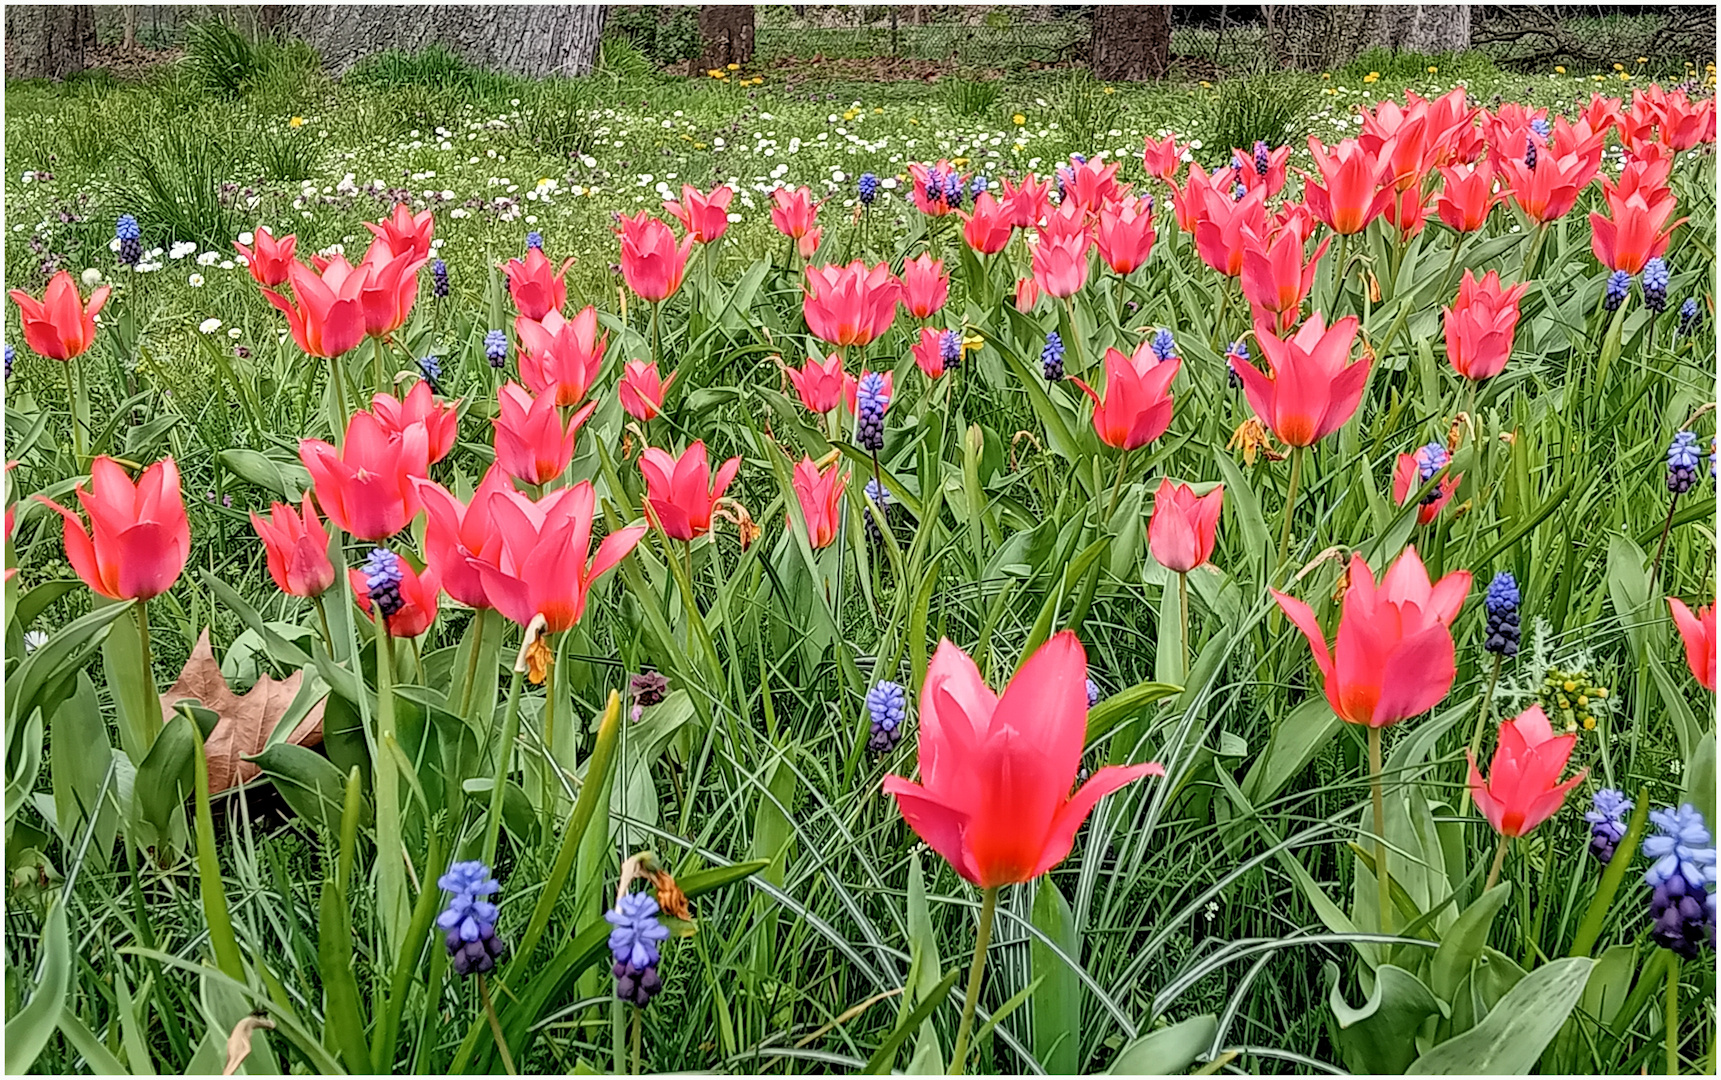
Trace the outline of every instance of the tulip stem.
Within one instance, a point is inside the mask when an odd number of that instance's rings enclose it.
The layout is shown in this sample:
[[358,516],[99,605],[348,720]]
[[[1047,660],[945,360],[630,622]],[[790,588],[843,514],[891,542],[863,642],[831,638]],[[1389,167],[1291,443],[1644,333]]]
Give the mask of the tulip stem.
[[642,1010],[636,1007],[632,1010],[631,1027],[631,1075],[640,1075],[642,1066]]
[[498,845],[502,814],[504,789],[510,767],[513,745],[518,737],[520,687],[524,668],[523,663],[517,662],[511,676],[504,716],[502,736],[495,748],[497,757],[493,779],[482,860],[485,864],[493,866]]
[[1072,297],[1065,296],[1065,305],[1068,318],[1068,327],[1070,340],[1069,344],[1075,355],[1077,370],[1086,373],[1087,367],[1085,360],[1085,352],[1082,344],[1081,335],[1077,326],[1074,306]]
[[386,376],[384,346],[381,337],[373,338],[373,376],[375,393],[385,393],[390,388]]
[[1179,608],[1180,612],[1180,639],[1182,651],[1182,679],[1186,686],[1188,682],[1191,668],[1191,646],[1189,638],[1189,621],[1188,584],[1187,573],[1178,573]]
[[652,311],[650,332],[651,336],[652,359],[654,364],[661,364],[660,315],[662,300],[652,303]]
[[314,607],[318,616],[323,637],[332,659],[334,655],[334,649],[331,629],[323,596],[320,592],[312,598]]
[[77,362],[76,358],[70,358],[63,365],[68,396],[68,411],[70,416],[74,456],[74,463],[77,469],[81,470],[85,452],[84,447],[83,432],[79,422],[78,393],[77,381],[73,368]]
[[1671,496],[1669,502],[1669,509],[1664,524],[1656,555],[1650,566],[1649,593],[1653,595],[1656,581],[1662,561],[1673,521],[1679,493],[1675,491]]
[[1483,890],[1484,895],[1495,887],[1499,878],[1507,851],[1509,840],[1507,836],[1501,835],[1498,842],[1495,855]]
[[1680,961],[1677,954],[1669,952],[1666,978],[1665,1017],[1666,1075],[1679,1075],[1678,995]]
[[147,753],[160,729],[160,711],[159,696],[153,668],[151,636],[147,610],[148,600],[141,599],[136,600],[134,609],[140,648],[142,678],[147,699],[144,715],[140,718],[142,730],[137,733],[142,753]]
[[[1501,673],[1504,657],[1504,653],[1496,653],[1488,686],[1478,705],[1478,717],[1469,748],[1469,757],[1473,760],[1480,749],[1481,740],[1485,731],[1492,698]],[[1471,796],[1468,783],[1466,783],[1461,794],[1460,816],[1467,812]]]
[[964,1073],[969,1039],[983,977],[986,952],[988,948],[994,922],[999,886],[984,887],[974,955],[970,969],[963,1009],[953,1053],[949,1075],[960,1075]]
[[1456,265],[1463,246],[1464,237],[1460,236],[1452,248],[1451,254],[1440,279],[1441,283],[1438,291],[1435,295],[1437,302],[1443,302],[1451,286],[1450,281],[1453,270]]
[[515,1067],[487,988],[485,977],[479,973],[478,985],[481,1001],[507,1075],[517,1075]]
[[1105,525],[1109,523],[1117,508],[1130,452],[1126,449],[1120,452],[1118,469],[1111,492]]
[[1387,866],[1387,853],[1383,782],[1382,728],[1370,726],[1368,733],[1368,743],[1375,838],[1375,866],[1378,885],[1379,928],[1382,933],[1391,933],[1391,906],[1390,883]]
[[1305,446],[1292,447],[1290,474],[1278,553],[1274,566],[1275,570],[1283,565],[1288,555],[1294,509],[1299,489]]
[[344,377],[337,357],[329,357],[330,376],[334,391],[338,415],[332,418],[332,439],[338,451],[344,447],[345,430],[350,414]]
[[399,779],[392,747],[396,744],[394,700],[394,651],[387,621],[379,605],[373,605],[376,645],[375,661],[377,700],[373,766],[375,778],[378,880],[378,902],[389,948],[396,951],[406,945],[401,939],[404,921],[405,892],[403,850],[399,810]]

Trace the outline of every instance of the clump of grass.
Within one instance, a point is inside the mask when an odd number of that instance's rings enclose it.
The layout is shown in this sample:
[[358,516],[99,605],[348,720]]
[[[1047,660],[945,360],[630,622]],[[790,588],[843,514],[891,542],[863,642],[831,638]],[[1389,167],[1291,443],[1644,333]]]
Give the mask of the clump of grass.
[[619,80],[644,78],[654,73],[652,62],[628,37],[607,36],[601,41],[598,71]]
[[243,34],[219,19],[203,19],[192,23],[187,29],[185,67],[193,78],[208,94],[230,99],[238,97],[255,82],[263,67],[263,61],[255,44]]
[[1294,141],[1306,132],[1313,85],[1307,77],[1285,73],[1274,73],[1248,77],[1220,83],[1206,104],[1205,127],[1212,134],[1211,145],[1218,152],[1227,152],[1232,148],[1248,148],[1260,140],[1276,147]]
[[978,117],[990,112],[998,100],[1001,89],[997,81],[957,76],[945,81],[943,95],[945,103],[952,112],[962,117]]
[[588,83],[574,80],[557,80],[539,86],[521,110],[521,117],[517,130],[523,140],[539,151],[565,159],[586,152],[593,142],[587,116],[592,106],[592,93]]
[[162,124],[152,136],[132,143],[131,170],[120,185],[118,202],[137,218],[147,244],[160,244],[173,240],[194,240],[213,247],[224,245],[247,226],[242,214],[221,188],[229,156],[213,132],[195,130],[187,125]]
[[1102,126],[1103,100],[1099,83],[1086,69],[1076,69],[1065,81],[1058,96],[1056,113],[1058,127],[1073,147],[1092,147],[1096,135]]

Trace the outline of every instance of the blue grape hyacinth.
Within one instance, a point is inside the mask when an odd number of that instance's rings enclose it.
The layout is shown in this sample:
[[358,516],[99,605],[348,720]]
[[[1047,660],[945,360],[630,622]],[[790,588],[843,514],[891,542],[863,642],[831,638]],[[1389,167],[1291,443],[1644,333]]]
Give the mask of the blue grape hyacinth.
[[541,251],[543,247],[543,239],[540,232],[536,230],[532,230],[527,233],[526,240],[526,245],[528,249],[536,249]]
[[861,174],[858,181],[858,198],[862,205],[870,207],[875,200],[879,189],[879,180],[876,174],[869,171]]
[[118,217],[115,234],[118,241],[117,250],[120,264],[130,266],[139,262],[142,256],[141,229],[135,217],[130,214],[123,214]]
[[403,578],[399,556],[391,551],[378,547],[367,556],[363,569],[367,593],[375,609],[384,620],[391,618],[405,605],[399,589]]
[[1524,161],[1527,168],[1534,170],[1536,167],[1538,159],[1537,146],[1534,138],[1526,137],[1526,148],[1524,157]]
[[[892,502],[888,489],[881,485],[877,478],[867,480],[864,490],[865,497],[873,503],[885,518],[888,524]],[[868,539],[874,542],[882,542],[882,535],[871,513],[867,512],[864,516],[864,526]]]
[[1622,306],[1629,293],[1632,275],[1623,270],[1614,270],[1607,279],[1606,288],[1603,299],[1604,310],[1611,312],[1616,311]]
[[1263,177],[1267,176],[1270,166],[1269,147],[1265,141],[1257,140],[1253,148],[1253,163],[1257,175]]
[[964,192],[962,181],[960,176],[953,172],[945,177],[943,193],[944,200],[949,207],[954,208],[961,206],[963,202]]
[[1064,363],[1065,350],[1060,336],[1056,331],[1049,331],[1041,355],[1043,375],[1047,382],[1060,382],[1066,377]]
[[1237,370],[1236,365],[1237,361],[1249,361],[1250,353],[1245,341],[1239,340],[1232,343],[1227,350],[1226,356],[1227,382],[1229,389],[1241,389],[1243,385],[1242,379]]
[[438,879],[438,887],[452,895],[448,905],[437,917],[436,925],[444,934],[444,943],[457,973],[463,976],[490,972],[506,950],[506,944],[495,935],[495,927],[498,911],[496,905],[485,898],[496,893],[501,886],[490,876],[490,869],[478,860],[453,863],[447,872]]
[[986,176],[976,174],[973,178],[969,186],[970,197],[976,197],[987,190],[989,186]]
[[1521,595],[1514,577],[1509,571],[1500,571],[1491,581],[1485,593],[1486,631],[1485,650],[1507,658],[1515,656],[1518,651],[1521,637],[1520,614]]
[[[1445,445],[1439,442],[1431,442],[1415,450],[1414,457],[1418,470],[1419,484],[1426,485],[1450,460],[1450,454]],[[1430,505],[1439,500],[1441,493],[1437,486],[1420,500],[1422,505]]]
[[505,365],[509,347],[507,335],[503,330],[494,329],[487,332],[484,339],[484,348],[488,363],[494,368],[500,369]]
[[431,271],[433,286],[433,296],[440,299],[449,296],[449,280],[447,264],[443,259],[437,258],[432,264]]
[[1642,270],[1642,284],[1645,306],[1653,312],[1659,313],[1666,310],[1667,302],[1667,292],[1670,281],[1670,272],[1663,258],[1658,257],[1649,259]]
[[1101,697],[1101,690],[1091,677],[1086,679],[1085,684],[1087,703],[1090,709],[1097,705]]
[[1676,496],[1688,492],[1696,486],[1698,477],[1697,471],[1701,456],[1696,434],[1690,431],[1679,431],[1675,435],[1667,450],[1667,467],[1666,484],[1669,492]]
[[443,372],[441,361],[437,356],[430,354],[416,360],[417,364],[423,377],[430,385],[432,390],[440,392],[439,387]]
[[1695,298],[1688,298],[1681,303],[1678,330],[1679,335],[1684,336],[1690,334],[1695,328],[1700,316],[1700,308]]
[[1150,342],[1150,348],[1157,359],[1162,362],[1172,359],[1176,354],[1176,349],[1174,336],[1170,330],[1162,328],[1155,332]]
[[907,707],[907,691],[900,683],[884,680],[874,684],[865,697],[870,720],[870,731],[867,745],[870,752],[880,754],[889,752],[901,741],[906,727]]
[[862,376],[857,391],[856,401],[857,419],[856,433],[857,443],[865,450],[875,453],[883,449],[885,414],[890,402],[890,390],[882,373],[868,372]]
[[658,918],[660,909],[657,900],[645,892],[623,894],[615,907],[603,915],[613,928],[607,941],[612,957],[612,973],[616,980],[616,997],[643,1008],[663,988],[658,969],[661,959],[659,944],[670,937],[670,931]]
[[952,330],[944,330],[941,335],[939,341],[940,356],[945,371],[953,370],[960,367],[962,358],[962,339],[959,332]]
[[1591,824],[1590,853],[1603,865],[1610,863],[1618,845],[1623,839],[1627,830],[1625,817],[1634,807],[1634,802],[1617,789],[1603,788],[1594,793],[1591,810],[1584,813],[1584,819]]
[[5,377],[9,379],[12,373],[16,352],[15,348],[11,343],[6,343],[4,347],[4,365]]
[[1689,803],[1650,812],[1649,817],[1657,832],[1645,840],[1641,849],[1645,857],[1654,860],[1643,881],[1651,887],[1650,913],[1653,921],[1652,937],[1657,944],[1688,960],[1696,957],[1705,943],[1715,946],[1716,849],[1702,813]]

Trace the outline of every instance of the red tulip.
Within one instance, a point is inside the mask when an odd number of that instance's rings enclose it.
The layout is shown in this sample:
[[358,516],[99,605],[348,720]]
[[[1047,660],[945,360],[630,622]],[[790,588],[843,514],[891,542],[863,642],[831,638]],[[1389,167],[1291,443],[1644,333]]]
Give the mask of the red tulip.
[[[1394,501],[1402,507],[1424,484],[1417,455],[1412,453],[1402,453],[1397,457],[1393,480]],[[1436,486],[1432,500],[1419,505],[1417,515],[1418,525],[1427,525],[1436,519],[1442,509],[1449,503],[1462,479],[1462,474],[1449,474]]]
[[1398,241],[1403,243],[1422,232],[1426,224],[1427,198],[1418,186],[1398,192],[1389,202],[1384,214],[1387,222],[1396,228]]
[[794,189],[779,187],[771,191],[772,207],[770,213],[773,224],[784,236],[799,240],[814,232],[819,204],[813,203],[811,190],[805,186]]
[[77,514],[38,494],[36,500],[62,515],[65,553],[75,572],[94,591],[113,600],[146,600],[169,590],[181,575],[189,553],[190,532],[175,461],[170,457],[144,468],[135,485],[117,461],[103,455],[92,461],[89,491],[80,482],[74,492],[91,522],[88,532]]
[[532,485],[542,485],[559,476],[568,468],[574,454],[578,430],[596,409],[596,402],[589,402],[564,424],[560,409],[550,394],[535,398],[516,383],[508,382],[499,389],[499,416],[493,420],[495,460],[509,476]]
[[707,244],[719,239],[729,227],[728,208],[735,191],[726,185],[720,185],[714,188],[708,197],[690,185],[683,184],[681,202],[664,200],[663,207],[681,222],[686,232],[696,243]]
[[46,289],[43,299],[39,301],[23,290],[11,290],[10,295],[19,308],[25,340],[32,350],[46,358],[67,361],[86,352],[94,342],[96,330],[96,316],[108,299],[112,287],[103,285],[90,295],[87,307],[80,296],[72,275],[62,269],[55,274]]
[[248,247],[235,241],[233,247],[243,258],[250,274],[259,285],[267,288],[276,287],[288,281],[290,267],[295,259],[296,237],[290,234],[277,242],[268,227],[260,226],[254,230],[254,247]]
[[1014,302],[1018,311],[1031,312],[1039,302],[1041,293],[1038,282],[1033,276],[1018,279],[1015,287]]
[[1475,165],[1442,166],[1439,171],[1443,178],[1443,186],[1435,201],[1436,211],[1442,222],[1459,233],[1475,232],[1485,224],[1493,207],[1502,196],[1494,191],[1495,172],[1491,163],[1485,161]]
[[677,458],[656,447],[647,447],[638,463],[647,485],[645,512],[671,539],[689,541],[709,531],[713,511],[737,472],[742,460],[738,457],[730,458],[719,467],[714,478],[710,474],[704,441],[695,441]]
[[[834,352],[823,361],[809,357],[802,369],[785,368],[785,373],[795,388],[803,405],[812,413],[824,415],[844,400],[845,386],[856,381],[842,371],[842,358]],[[850,389],[846,392],[852,397],[854,390]]]
[[1156,239],[1150,208],[1138,200],[1131,198],[1123,201],[1116,207],[1102,208],[1095,234],[1095,245],[1102,259],[1114,273],[1125,276],[1146,263]]
[[1161,361],[1153,352],[1150,341],[1143,341],[1130,357],[1110,347],[1105,354],[1106,392],[1103,402],[1093,389],[1080,379],[1071,378],[1094,403],[1093,425],[1101,440],[1108,445],[1125,450],[1134,450],[1160,437],[1169,428],[1174,398],[1169,389],[1181,366],[1180,356]]
[[363,223],[378,241],[383,243],[391,258],[405,255],[421,261],[428,260],[434,231],[433,213],[427,209],[414,215],[404,202],[396,202],[390,218],[384,219],[380,224],[368,222]]
[[1652,209],[1665,202],[1671,210],[1676,201],[1668,187],[1673,161],[1673,156],[1658,143],[1651,143],[1624,163],[1616,182],[1605,175],[1599,179],[1605,198],[1623,200],[1640,193]]
[[1670,194],[1651,203],[1642,189],[1623,196],[1617,190],[1608,193],[1609,217],[1591,211],[1590,217],[1592,250],[1598,260],[1612,270],[1622,270],[1635,276],[1651,258],[1661,256],[1667,249],[1672,231],[1688,219],[1682,218],[1663,228],[1675,205]]
[[512,493],[514,489],[500,464],[492,463],[468,503],[463,503],[440,485],[427,479],[415,479],[413,483],[426,513],[424,548],[427,565],[436,571],[444,591],[454,600],[470,608],[486,610],[492,607],[484,589],[482,578],[474,566],[475,561],[495,561],[499,556],[501,537],[490,516],[490,498],[499,491]]
[[[842,471],[840,461],[833,461],[827,470],[821,472],[816,462],[810,458],[803,458],[794,471],[792,483],[806,526],[808,539],[813,549],[821,549],[830,545],[835,539],[839,518],[841,497],[847,482],[847,474]],[[793,517],[788,522],[793,528]]]
[[1064,178],[1064,203],[1072,203],[1087,213],[1096,214],[1105,206],[1116,202],[1128,193],[1128,185],[1119,183],[1115,178],[1120,165],[1115,162],[1107,164],[1094,158],[1084,162],[1074,163],[1066,170],[1062,170]]
[[1002,202],[1013,227],[1024,229],[1035,228],[1050,210],[1049,197],[1050,181],[1039,181],[1032,172],[1022,178],[1019,185],[1012,187],[1012,181],[1007,178],[1002,181]]
[[871,268],[858,259],[845,266],[828,265],[807,268],[804,313],[810,331],[819,339],[841,346],[868,344],[883,334],[894,321],[897,303],[902,290],[901,283],[891,275],[888,264],[882,262]]
[[434,463],[443,459],[452,449],[458,434],[458,401],[449,404],[435,397],[426,381],[418,380],[402,400],[381,392],[373,397],[371,410],[387,434],[397,437],[413,424],[422,424],[426,432],[428,461]]
[[1527,282],[1503,289],[1496,271],[1490,271],[1479,283],[1467,268],[1454,305],[1445,309],[1445,337],[1448,359],[1460,376],[1477,381],[1497,375],[1504,367],[1511,353],[1521,298],[1528,288]]
[[[1039,288],[1048,295],[1059,298],[1070,298],[1085,285],[1089,270],[1089,237],[1085,231],[1058,231],[1042,227],[1038,232],[1038,242],[1033,246],[1031,260],[1034,279]],[[1053,212],[1048,222],[1057,220],[1062,214]]]
[[[1498,169],[1508,157],[1523,158],[1527,144],[1525,140],[1533,135],[1535,122],[1548,123],[1548,110],[1544,108],[1531,109],[1520,103],[1508,101],[1502,104],[1493,113],[1483,110],[1481,114],[1482,126],[1486,136],[1490,158]],[[1537,137],[1539,146],[1545,146],[1547,140]]]
[[943,261],[933,259],[930,253],[924,253],[914,260],[906,260],[900,279],[902,287],[902,305],[914,318],[924,320],[943,308],[948,296],[949,278],[945,273]]
[[917,365],[930,380],[941,377],[946,370],[942,345],[945,334],[955,332],[933,327],[925,327],[920,330],[918,338],[911,347],[911,353]]
[[1292,446],[1311,446],[1341,427],[1359,407],[1365,388],[1372,360],[1371,356],[1350,364],[1349,360],[1359,322],[1353,315],[1326,327],[1317,311],[1289,338],[1281,339],[1266,325],[1256,322],[1258,343],[1271,374],[1264,374],[1253,365],[1240,359],[1233,362],[1251,408],[1280,440]]
[[481,576],[489,602],[508,619],[524,627],[543,614],[550,634],[569,629],[582,618],[593,582],[631,552],[648,527],[642,525],[626,527],[605,537],[588,563],[595,497],[591,483],[583,480],[572,487],[557,489],[536,502],[514,491],[497,492],[489,497],[489,514],[501,540],[493,557],[468,560]]
[[519,367],[522,379],[535,395],[553,394],[557,406],[567,407],[581,403],[600,373],[607,342],[607,334],[598,337],[596,309],[587,305],[571,321],[563,318],[559,311],[551,310],[540,322],[522,315],[516,321],[516,333],[520,341]]
[[565,274],[574,261],[572,257],[566,259],[558,271],[539,248],[530,248],[524,260],[512,259],[504,268],[511,296],[521,317],[542,322],[550,312],[559,312],[566,302]]
[[1438,149],[1437,138],[1440,133],[1431,128],[1428,103],[1419,99],[1407,109],[1390,100],[1381,101],[1373,113],[1362,109],[1363,130],[1357,140],[1363,150],[1389,164],[1395,189],[1401,194],[1420,184],[1425,173],[1431,170]]
[[1228,198],[1230,193],[1230,185],[1226,181],[1228,174],[1224,171],[1209,175],[1199,163],[1192,161],[1183,188],[1173,187],[1173,211],[1180,230],[1193,236],[1206,210],[1205,191],[1217,190]]
[[267,521],[253,511],[249,516],[253,528],[264,544],[268,570],[280,590],[287,594],[306,598],[315,597],[328,589],[335,580],[335,569],[328,556],[328,535],[317,515],[310,492],[305,492],[302,501],[302,517],[289,503],[272,503],[270,517]]
[[1157,763],[1103,767],[1071,796],[1087,732],[1086,657],[1074,632],[1065,630],[1052,637],[1023,664],[1000,696],[993,693],[970,658],[948,640],[942,640],[927,669],[919,700],[918,784],[895,775],[885,777],[883,790],[894,797],[909,827],[965,879],[983,888],[1028,881],[1049,871],[1069,855],[1076,832],[1102,797],[1145,775],[1165,775]]
[[360,292],[365,283],[365,275],[356,273],[342,260],[341,265],[328,267],[331,272],[322,275],[296,261],[288,267],[288,274],[298,306],[270,288],[262,290],[264,297],[286,317],[291,335],[301,350],[311,356],[326,358],[337,357],[352,349],[365,335],[366,326]]
[[1285,202],[1268,220],[1269,234],[1288,232],[1294,233],[1304,245],[1314,234],[1316,226],[1315,218],[1305,203],[1297,202]]
[[1155,142],[1152,138],[1145,139],[1144,164],[1148,174],[1159,179],[1169,185],[1175,185],[1175,177],[1181,165],[1184,150],[1176,146],[1173,136],[1167,136],[1162,142]]
[[1584,121],[1593,131],[1604,132],[1618,125],[1621,119],[1623,102],[1617,98],[1608,98],[1598,93],[1592,93],[1589,103],[1578,113],[1578,117]]
[[1374,575],[1361,555],[1353,553],[1336,640],[1330,650],[1311,607],[1292,597],[1270,589],[1283,612],[1305,635],[1324,680],[1324,694],[1336,714],[1345,721],[1380,728],[1429,710],[1446,695],[1455,676],[1454,646],[1449,628],[1470,588],[1471,574],[1458,570],[1432,584],[1413,546],[1405,550],[1383,576],[1377,589]]
[[1310,291],[1319,262],[1327,250],[1331,238],[1323,239],[1305,265],[1303,243],[1294,231],[1280,233],[1263,243],[1252,233],[1244,233],[1241,269],[1242,292],[1257,313],[1266,312],[1276,316],[1276,328],[1282,333],[1295,324],[1303,301]]
[[1197,496],[1191,487],[1164,479],[1156,492],[1148,529],[1149,546],[1155,560],[1163,567],[1177,573],[1187,573],[1209,561],[1216,542],[1216,531],[1223,500],[1223,485],[1216,486],[1204,496]]
[[1228,277],[1238,277],[1242,272],[1243,256],[1248,238],[1266,236],[1265,188],[1256,188],[1238,199],[1209,187],[1202,187],[1197,190],[1205,205],[1194,231],[1196,248],[1201,259],[1216,271]]
[[975,196],[973,213],[962,213],[964,240],[970,248],[982,254],[993,255],[1004,249],[1013,235],[1014,224],[1010,207],[999,203],[988,191]]
[[[428,566],[422,571],[416,571],[405,558],[396,558],[401,577],[398,589],[402,607],[387,618],[388,636],[399,638],[415,638],[426,632],[435,621],[438,611],[438,597],[441,583],[438,573]],[[367,616],[372,610],[366,572],[357,568],[348,568],[349,580],[359,607]]]
[[359,540],[382,541],[407,527],[421,507],[412,479],[426,476],[429,463],[428,434],[424,424],[411,424],[397,434],[389,432],[373,413],[361,411],[350,418],[343,447],[339,450],[322,440],[302,439],[299,457],[313,479],[317,500],[331,523]]
[[1372,154],[1354,139],[1345,139],[1329,151],[1316,137],[1309,136],[1309,148],[1321,176],[1321,184],[1308,174],[1303,197],[1316,218],[1340,235],[1350,235],[1361,231],[1385,210],[1392,197],[1395,175],[1390,157],[1397,147],[1389,141]]
[[1716,642],[1716,613],[1714,605],[1700,607],[1695,615],[1680,599],[1669,597],[1667,601],[1674,621],[1684,644],[1688,666],[1698,682],[1710,691],[1715,691],[1717,686]]
[[1713,97],[1705,97],[1693,105],[1682,90],[1667,94],[1656,87],[1659,100],[1652,100],[1661,142],[1675,153],[1682,152],[1703,143],[1710,143],[1716,140],[1716,105]]
[[[365,335],[384,339],[404,324],[416,299],[418,283],[416,273],[426,260],[407,253],[393,256],[384,241],[373,241],[359,265],[353,267],[340,254],[328,259],[314,255],[313,263],[321,274],[322,283],[344,296],[355,279],[358,283],[357,292]],[[292,279],[296,292],[302,277],[294,273]]]
[[1269,151],[1266,162],[1267,170],[1264,174],[1257,169],[1254,155],[1237,148],[1233,150],[1234,172],[1238,179],[1249,191],[1264,186],[1268,198],[1276,196],[1284,189],[1287,178],[1287,164],[1291,150],[1290,146],[1282,146]]
[[1547,223],[1559,219],[1572,209],[1580,193],[1594,177],[1597,170],[1597,161],[1572,154],[1557,156],[1552,151],[1540,153],[1535,168],[1527,166],[1521,156],[1504,158],[1501,167],[1512,199],[1529,218],[1536,222]]
[[[950,178],[954,177],[964,191],[967,186],[967,179],[959,174],[948,160],[940,160],[931,168],[921,163],[910,163],[909,168],[911,176],[910,187],[912,200],[920,212],[933,216],[944,216],[956,209],[944,198],[944,189]],[[937,191],[929,196],[928,185],[935,172],[939,182]]]
[[1473,753],[1467,752],[1469,763],[1469,788],[1478,808],[1499,835],[1514,838],[1525,836],[1559,809],[1567,793],[1585,779],[1588,770],[1582,770],[1563,783],[1558,782],[1577,740],[1576,732],[1555,736],[1545,713],[1539,705],[1534,705],[1500,726],[1498,743],[1486,781],[1478,770]]
[[687,260],[694,242],[691,236],[684,238],[678,245],[669,226],[643,211],[633,217],[621,216],[618,234],[621,238],[620,262],[624,279],[629,289],[644,300],[659,302],[673,295],[679,288],[684,276]]
[[678,373],[672,373],[668,379],[660,379],[656,362],[628,361],[624,367],[624,372],[618,388],[618,394],[623,408],[629,415],[642,422],[648,422],[662,411],[665,394]]

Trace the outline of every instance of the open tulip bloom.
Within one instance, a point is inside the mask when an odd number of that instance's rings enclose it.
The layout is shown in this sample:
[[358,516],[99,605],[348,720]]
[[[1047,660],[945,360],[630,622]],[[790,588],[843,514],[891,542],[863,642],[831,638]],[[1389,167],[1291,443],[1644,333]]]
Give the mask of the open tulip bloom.
[[10,295],[19,308],[26,343],[38,354],[49,359],[68,361],[86,352],[94,341],[96,330],[96,316],[104,306],[111,292],[110,286],[102,286],[91,293],[86,306],[70,272],[62,270],[54,274],[40,302],[23,290],[11,290]]
[[1498,744],[1485,779],[1478,769],[1474,753],[1467,752],[1469,791],[1480,811],[1500,838],[1492,868],[1483,890],[1491,889],[1496,882],[1510,839],[1525,836],[1559,810],[1568,792],[1584,780],[1588,770],[1582,770],[1563,782],[1559,782],[1577,740],[1576,732],[1555,736],[1547,717],[1539,705],[1533,705],[1518,716],[1499,725]]
[[189,556],[190,528],[180,489],[180,478],[174,459],[168,458],[144,468],[135,485],[117,461],[102,455],[92,461],[89,490],[79,483],[74,494],[91,521],[88,531],[75,513],[40,495],[36,499],[62,516],[65,552],[75,572],[93,591],[114,600],[146,600],[167,591],[178,579]]
[[709,531],[713,511],[741,465],[740,457],[728,459],[718,469],[714,478],[710,473],[704,441],[695,441],[678,459],[656,447],[646,448],[638,464],[647,484],[645,513],[671,538],[688,542]]

